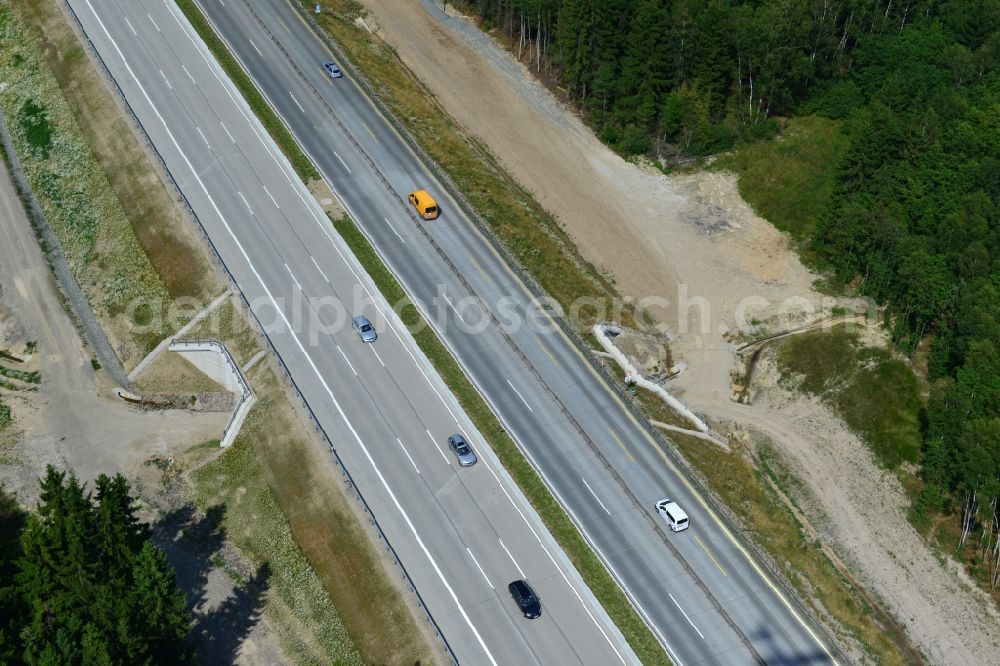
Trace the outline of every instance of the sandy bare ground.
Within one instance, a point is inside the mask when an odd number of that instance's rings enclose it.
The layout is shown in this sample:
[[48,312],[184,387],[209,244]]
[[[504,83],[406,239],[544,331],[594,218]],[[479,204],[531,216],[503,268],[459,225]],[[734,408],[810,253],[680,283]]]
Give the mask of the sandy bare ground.
[[718,420],[751,425],[766,433],[801,473],[823,514],[836,547],[904,625],[912,641],[935,663],[989,663],[995,660],[1000,623],[979,592],[971,590],[954,565],[940,563],[905,520],[905,497],[897,482],[880,471],[861,443],[822,405],[787,394],[769,392],[752,407],[729,402],[730,374],[736,366],[731,331],[758,328],[761,321],[773,332],[819,316],[836,304],[811,288],[815,278],[801,263],[784,236],[756,215],[740,198],[732,175],[702,173],[665,178],[657,170],[628,163],[603,146],[587,127],[469,20],[442,11],[440,1],[360,0],[369,12],[366,22],[394,48],[407,66],[428,86],[446,112],[489,147],[510,172],[559,220],[589,260],[612,275],[625,295],[663,299],[653,311],[677,338],[672,347],[675,357],[690,366],[672,385],[692,407]]
[[214,554],[236,567],[236,558],[220,537],[184,539],[185,531],[214,533],[202,518],[175,503],[164,505],[158,493],[160,472],[146,461],[182,456],[196,444],[219,438],[229,414],[180,411],[142,411],[109,396],[112,387],[104,375],[93,371],[90,356],[60,302],[60,296],[6,170],[0,169],[0,304],[0,348],[22,352],[27,341],[37,341],[37,351],[23,370],[40,370],[43,378],[36,392],[0,389],[4,401],[11,406],[18,438],[0,452],[0,483],[15,493],[22,504],[32,506],[38,499],[37,479],[49,464],[74,471],[81,480],[92,481],[99,473],[124,473],[154,512],[143,512],[146,520],[166,513],[166,518],[154,524],[155,539],[166,551],[190,600],[196,619],[194,638],[200,653],[212,656],[204,663],[272,664],[282,660],[276,637],[259,612],[262,590],[236,584],[223,568],[208,561]]

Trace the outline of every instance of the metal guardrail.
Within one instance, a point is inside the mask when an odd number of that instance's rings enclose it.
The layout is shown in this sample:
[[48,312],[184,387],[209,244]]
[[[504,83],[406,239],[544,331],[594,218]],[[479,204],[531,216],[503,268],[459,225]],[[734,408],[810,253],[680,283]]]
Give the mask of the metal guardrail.
[[[556,323],[613,395],[617,396],[642,426],[644,431],[665,451],[675,465],[686,472],[688,480],[722,520],[726,526],[768,571],[787,599],[810,624],[810,628],[826,638],[827,645],[845,662],[846,657],[829,631],[816,618],[812,609],[803,603],[771,556],[745,535],[748,531],[737,516],[727,507],[709,487],[706,478],[689,464],[659,431],[650,425],[634,397],[624,389],[603,364],[599,363],[588,352],[589,348],[578,333],[563,316],[544,307],[545,313]],[[347,71],[385,118],[405,141],[408,147],[442,184],[444,188],[515,275],[519,277],[533,297],[541,304],[556,302],[524,268],[494,233],[488,222],[478,213],[453,180],[426,152],[412,134],[397,118],[365,76],[350,61],[340,47],[299,3],[291,0],[290,4],[338,59],[339,66]],[[528,363],[530,370],[571,421],[586,443],[630,498],[635,496],[558,397],[549,388],[532,365]],[[436,251],[456,274],[471,295],[481,301],[443,251],[419,222],[414,220]],[[363,158],[373,166],[377,175],[388,185],[375,163],[346,130],[334,111],[324,102],[325,107]],[[669,541],[646,507],[638,504],[655,531],[669,548]],[[606,567],[626,596],[632,597],[611,568]],[[517,355],[528,360],[506,334]],[[749,641],[740,629],[735,629],[745,644]],[[401,206],[412,219],[413,211],[402,204],[400,199]],[[269,35],[271,30],[253,13]],[[589,543],[584,530],[579,531]],[[488,156],[490,151],[480,147]],[[436,328],[431,328],[441,338]]]
[[[347,488],[352,491],[378,537],[401,572],[407,588],[414,596],[453,664],[458,664],[457,658],[409,573],[353,478],[339,454],[329,435],[323,427],[288,368],[283,358],[250,305],[250,301],[239,285],[185,194],[159,151],[104,60],[84,28],[82,23],[68,0],[63,0],[63,5],[73,19],[78,32],[90,52],[100,65],[107,81],[111,83],[119,100],[124,106],[134,126],[141,134],[147,146],[155,157],[167,180],[209,246],[217,266],[221,268],[241,300],[251,322],[276,358],[286,381],[290,384],[313,423],[315,429],[319,432],[343,477]],[[201,40],[195,31],[194,37]],[[251,110],[250,115],[256,118]]]
[[214,350],[218,352],[229,367],[230,371],[236,376],[241,390],[240,400],[223,429],[223,434],[220,444],[220,448],[229,448],[238,433],[247,412],[255,399],[253,392],[241,369],[232,357],[226,345],[219,341],[211,340],[193,340],[175,339],[170,342],[169,350],[174,352],[183,350],[196,351],[205,351]]

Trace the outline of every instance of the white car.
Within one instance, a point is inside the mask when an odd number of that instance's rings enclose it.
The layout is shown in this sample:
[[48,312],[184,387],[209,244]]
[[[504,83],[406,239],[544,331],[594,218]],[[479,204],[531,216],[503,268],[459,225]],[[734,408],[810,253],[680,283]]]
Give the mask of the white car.
[[670,499],[665,498],[656,503],[657,512],[662,516],[672,531],[677,532],[685,530],[689,527],[689,519],[686,513],[681,509],[677,503]]

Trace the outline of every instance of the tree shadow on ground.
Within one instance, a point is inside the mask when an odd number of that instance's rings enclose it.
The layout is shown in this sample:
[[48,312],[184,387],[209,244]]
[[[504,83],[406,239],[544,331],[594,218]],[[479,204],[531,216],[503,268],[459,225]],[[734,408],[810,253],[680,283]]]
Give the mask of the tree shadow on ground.
[[198,663],[211,664],[234,663],[240,647],[260,620],[271,571],[266,563],[247,577],[225,563],[225,534],[222,524],[226,508],[221,505],[212,506],[202,513],[189,503],[177,509],[169,512],[153,525],[153,542],[164,551],[177,574],[178,583],[185,593],[188,607],[195,618],[190,640],[196,651]]

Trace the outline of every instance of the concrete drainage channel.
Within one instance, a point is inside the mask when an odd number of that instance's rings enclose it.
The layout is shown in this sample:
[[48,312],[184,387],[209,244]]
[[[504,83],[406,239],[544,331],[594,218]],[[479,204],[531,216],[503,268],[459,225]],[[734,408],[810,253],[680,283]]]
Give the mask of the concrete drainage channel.
[[[239,395],[238,401],[223,431],[219,447],[226,448],[232,444],[256,398],[245,376],[223,343],[212,340],[174,340],[169,341],[168,350],[180,354],[197,367],[205,374],[225,388],[229,395]],[[143,406],[174,408],[181,408],[186,405],[178,401],[179,396],[142,396],[120,387],[115,390],[116,396],[127,402]],[[220,406],[231,408],[231,402]],[[259,360],[259,353],[255,360]]]
[[223,448],[230,446],[238,433],[249,411],[256,399],[247,380],[225,345],[218,341],[206,340],[173,340],[169,347],[170,351],[179,353],[213,379],[231,391],[240,395],[239,401],[224,429],[220,445]]
[[656,427],[697,437],[714,443],[729,451],[727,437],[712,430],[704,419],[689,408],[661,384],[644,377],[637,367],[615,343],[614,339],[621,331],[617,326],[606,324],[593,325],[591,332],[605,351],[608,357],[612,358],[626,373],[626,384],[634,385],[650,391],[658,396],[676,413],[692,424],[694,429],[690,430],[656,421],[649,421]]

